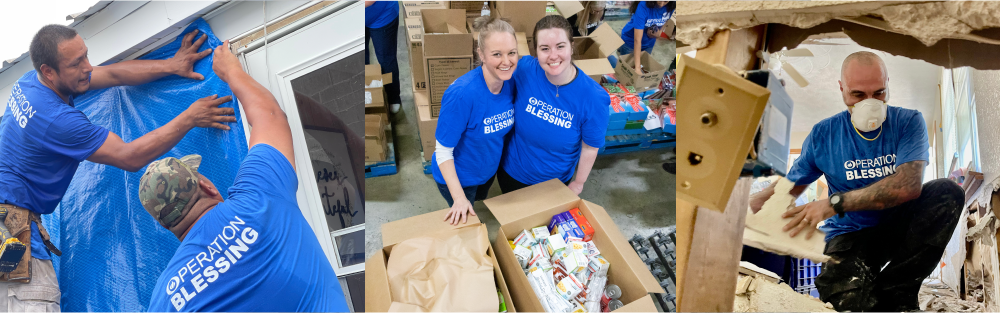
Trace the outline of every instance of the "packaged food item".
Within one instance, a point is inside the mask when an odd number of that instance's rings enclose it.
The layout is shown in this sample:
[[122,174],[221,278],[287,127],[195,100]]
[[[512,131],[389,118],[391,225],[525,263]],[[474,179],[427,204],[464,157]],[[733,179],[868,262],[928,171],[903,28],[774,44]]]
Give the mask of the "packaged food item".
[[[612,284],[608,284],[605,288],[602,294],[601,300],[602,310],[606,310],[603,312],[610,312],[611,301],[617,301],[622,294],[620,288],[616,285]],[[622,307],[619,304],[618,308]]]
[[558,229],[557,225],[562,222],[566,220],[571,218],[571,215],[567,214],[567,212],[563,212],[553,216],[548,226],[549,233],[550,235],[555,234],[557,233],[557,229]]
[[578,282],[573,276],[569,275],[559,281],[556,285],[556,289],[557,293],[565,299],[569,300],[575,298],[583,289],[583,285]]
[[587,243],[588,257],[593,257],[601,254],[597,247],[596,246],[592,241],[588,241]]
[[523,230],[519,235],[515,237],[514,242],[517,246],[518,245],[526,247],[530,247],[536,243],[535,239],[531,233],[530,234],[527,230]]
[[590,258],[589,266],[592,275],[601,276],[607,276],[608,271],[610,264],[603,256],[599,255]]
[[538,267],[542,270],[547,272],[553,270],[553,266],[551,262],[546,258],[542,257],[537,260],[534,265]]
[[527,268],[529,260],[531,259],[532,253],[530,249],[520,245],[516,245],[513,250],[516,257],[522,268]]
[[549,255],[554,255],[559,252],[565,249],[566,247],[565,241],[563,239],[560,235],[552,235],[547,238],[546,245],[546,249]]
[[584,235],[582,238],[586,241],[591,241],[595,232],[595,231],[581,211],[577,207],[568,211],[578,227],[579,227]]
[[539,255],[543,258],[548,259],[549,255],[546,253],[546,249],[544,248],[543,244],[540,243],[535,245],[531,247],[533,253],[533,257],[535,255]]
[[511,248],[512,249],[514,249],[515,245],[514,241],[508,241]]
[[586,312],[584,307],[582,303],[573,299],[575,300],[569,300],[569,301],[573,307],[570,312],[575,313],[584,313]]
[[570,274],[574,274],[582,271],[588,267],[588,261],[580,252],[576,251],[570,251],[564,259],[563,262],[566,267],[566,269]]
[[610,312],[618,309],[624,306],[622,301],[615,299],[617,300],[611,300],[608,305],[608,312]]
[[[603,295],[603,291],[605,287],[607,281],[607,277],[594,277],[587,285],[586,290],[588,294],[586,302],[592,302],[596,303],[600,306],[601,299]],[[595,310],[591,312],[596,312]]]
[[584,303],[584,307],[587,312],[600,312],[601,310],[600,302],[594,301],[588,301]]
[[535,237],[536,241],[540,241],[549,236],[550,235],[547,228],[544,226],[540,226],[538,227],[532,228],[531,232],[534,237]]

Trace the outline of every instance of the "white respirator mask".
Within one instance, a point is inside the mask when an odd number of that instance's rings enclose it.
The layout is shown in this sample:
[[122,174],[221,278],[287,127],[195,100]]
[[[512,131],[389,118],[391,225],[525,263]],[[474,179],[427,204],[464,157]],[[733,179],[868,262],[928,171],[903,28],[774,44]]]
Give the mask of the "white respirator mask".
[[881,100],[869,98],[855,104],[851,112],[851,120],[855,128],[856,128],[860,131],[867,132],[873,131],[879,128],[885,120],[887,115],[887,104]]

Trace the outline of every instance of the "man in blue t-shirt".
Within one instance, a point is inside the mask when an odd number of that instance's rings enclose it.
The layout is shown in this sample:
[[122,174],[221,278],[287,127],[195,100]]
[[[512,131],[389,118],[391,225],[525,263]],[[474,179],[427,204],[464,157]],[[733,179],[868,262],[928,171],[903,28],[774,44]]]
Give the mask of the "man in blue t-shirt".
[[296,203],[297,184],[291,134],[287,119],[271,93],[243,71],[227,41],[214,52],[213,69],[241,101],[251,130],[249,141],[251,147],[229,192],[229,199],[223,199],[213,183],[198,172],[201,156],[191,155],[178,159],[170,157],[151,163],[140,180],[139,199],[154,219],[177,236],[181,243],[156,283],[148,309],[155,312],[200,311],[327,312],[344,312],[349,311],[336,274]]
[[[782,216],[791,220],[784,228],[793,237],[803,232],[810,238],[819,222],[826,221],[820,229],[826,233],[826,245],[824,253],[833,259],[825,264],[815,283],[822,301],[831,303],[839,311],[909,311],[918,309],[917,294],[922,281],[935,269],[958,222],[965,198],[961,188],[951,180],[941,179],[922,184],[922,175],[929,158],[927,129],[919,111],[883,105],[888,96],[888,76],[883,61],[872,52],[856,52],[847,57],[842,65],[841,91],[848,109],[815,125],[803,144],[801,153],[786,177],[796,185],[789,193],[797,197],[813,182],[825,175],[831,194],[829,199],[818,200],[789,210]],[[751,208],[755,213],[774,192],[773,185],[751,198]]]
[[365,65],[370,64],[368,49],[368,42],[371,41],[374,48],[376,57],[384,74],[392,73],[393,83],[384,85],[391,113],[397,113],[401,105],[399,73],[397,59],[397,36],[399,24],[399,6],[397,1],[365,1],[365,36]]
[[[62,198],[79,164],[84,160],[110,165],[130,171],[138,170],[176,145],[188,131],[196,127],[230,128],[222,123],[235,121],[233,108],[217,108],[231,98],[207,97],[199,100],[183,113],[167,124],[129,143],[102,127],[92,124],[82,112],[74,107],[74,97],[86,91],[122,85],[139,85],[173,74],[199,80],[204,77],[193,71],[194,63],[208,55],[212,50],[197,51],[208,36],[195,40],[196,31],[184,36],[182,45],[173,58],[162,60],[132,60],[105,66],[91,67],[83,39],[71,28],[60,25],[49,25],[40,29],[34,36],[29,48],[29,54],[35,70],[27,72],[13,86],[0,127],[0,202],[39,220],[38,214],[51,214]],[[30,241],[30,249],[14,271],[0,275],[0,288],[9,289],[8,307],[59,310],[60,294],[47,246],[58,254],[45,232],[40,232],[40,222],[31,222],[29,232],[12,235],[23,241]]]

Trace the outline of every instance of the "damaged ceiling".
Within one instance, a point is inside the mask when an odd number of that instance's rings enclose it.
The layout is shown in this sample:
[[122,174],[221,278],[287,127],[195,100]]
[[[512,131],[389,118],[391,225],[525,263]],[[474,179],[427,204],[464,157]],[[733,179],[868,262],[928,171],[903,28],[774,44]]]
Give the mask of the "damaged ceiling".
[[769,51],[776,51],[785,47],[792,49],[814,34],[843,33],[862,46],[925,61],[948,68],[970,66],[979,69],[1000,69],[1000,58],[983,56],[1000,56],[1000,2],[979,2],[973,1],[951,2],[938,1],[926,2],[902,1],[847,1],[771,2],[767,1],[725,2],[682,1],[677,3],[677,40],[697,48],[706,47],[715,32],[726,29],[734,30],[767,24],[766,46]]

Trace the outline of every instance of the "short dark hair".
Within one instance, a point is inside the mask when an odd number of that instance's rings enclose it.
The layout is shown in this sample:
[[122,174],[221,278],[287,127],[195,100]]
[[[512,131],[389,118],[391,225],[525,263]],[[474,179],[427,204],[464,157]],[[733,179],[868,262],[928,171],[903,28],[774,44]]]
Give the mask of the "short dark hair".
[[66,26],[55,24],[51,24],[43,27],[34,35],[29,47],[29,55],[32,61],[34,69],[40,72],[40,66],[44,64],[52,67],[57,73],[59,70],[59,56],[58,45],[64,41],[72,39],[77,36],[77,30]]
[[537,35],[540,30],[542,30],[553,28],[558,28],[564,30],[571,44],[573,43],[573,36],[572,26],[567,19],[560,15],[547,15],[538,21],[535,26],[532,36],[532,38],[535,38],[535,42],[536,48],[538,45]]

